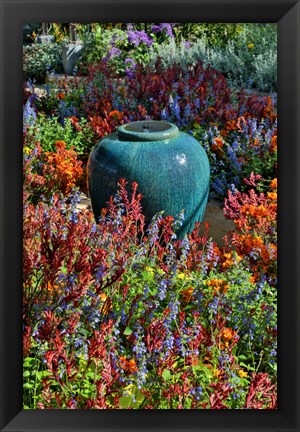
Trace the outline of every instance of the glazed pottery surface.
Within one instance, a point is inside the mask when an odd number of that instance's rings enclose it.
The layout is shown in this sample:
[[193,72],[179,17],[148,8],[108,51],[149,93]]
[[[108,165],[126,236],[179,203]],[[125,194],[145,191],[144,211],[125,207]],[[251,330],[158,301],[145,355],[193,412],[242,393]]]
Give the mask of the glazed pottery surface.
[[88,164],[88,182],[93,211],[96,219],[100,216],[102,208],[106,207],[108,201],[117,191],[117,184],[120,178],[125,178],[129,183],[128,191],[132,190],[130,184],[134,181],[138,183],[138,192],[143,194],[142,205],[147,224],[151,222],[152,217],[160,211],[164,211],[164,216],[172,215],[175,219],[183,209],[184,211],[184,220],[182,225],[176,233],[181,237],[193,229],[195,222],[202,220],[208,198],[210,175],[209,162],[203,147],[191,136],[178,130],[177,126],[168,122],[158,121],[139,121],[120,126],[118,131],[107,136],[98,143],[91,152]]

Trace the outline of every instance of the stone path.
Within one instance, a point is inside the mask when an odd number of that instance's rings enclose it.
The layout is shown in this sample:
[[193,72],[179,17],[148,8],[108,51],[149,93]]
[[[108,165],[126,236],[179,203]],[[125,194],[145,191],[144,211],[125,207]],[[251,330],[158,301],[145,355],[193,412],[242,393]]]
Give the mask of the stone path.
[[[230,231],[234,230],[234,223],[230,220],[226,219],[224,215],[223,210],[219,203],[213,201],[209,201],[207,205],[203,221],[209,222],[209,236],[220,246],[224,245],[223,237]],[[91,210],[91,203],[89,197],[83,193],[81,193],[81,199],[77,206],[78,211],[85,209]],[[204,226],[202,226],[200,232],[204,233]]]
[[[203,220],[209,223],[209,235],[212,239],[214,241],[220,246],[224,246],[224,241],[223,239],[224,235],[233,230],[234,230],[235,226],[232,220],[226,219],[224,215],[223,209],[219,203],[213,201],[209,201],[207,205]],[[204,227],[202,226],[199,232],[204,232]]]
[[77,204],[76,209],[80,210],[89,209],[87,210],[92,210],[91,206],[91,202],[89,197],[86,194],[82,193],[80,195],[80,202]]

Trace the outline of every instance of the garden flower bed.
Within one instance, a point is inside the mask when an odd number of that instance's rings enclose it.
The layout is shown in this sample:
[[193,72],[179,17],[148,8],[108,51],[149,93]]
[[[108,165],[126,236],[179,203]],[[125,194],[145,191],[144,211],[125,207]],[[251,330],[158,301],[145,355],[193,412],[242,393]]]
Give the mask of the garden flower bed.
[[[24,184],[23,191],[24,213],[23,321],[24,363],[24,409],[276,409],[277,405],[277,287],[277,115],[274,106],[274,87],[264,96],[246,93],[242,87],[232,87],[232,77],[198,59],[191,64],[168,63],[158,55],[163,44],[175,44],[178,50],[183,42],[179,36],[188,28],[167,24],[140,27],[104,29],[95,25],[95,35],[89,39],[91,46],[97,42],[103,53],[91,49],[84,54],[88,62],[77,65],[82,74],[55,83],[55,73],[45,87],[45,93],[37,93],[31,80],[24,82]],[[97,225],[90,209],[78,206],[81,194],[86,192],[86,167],[89,154],[99,140],[125,123],[149,119],[169,121],[196,138],[206,150],[211,166],[210,201],[218,203],[234,230],[227,232],[221,243],[213,237],[206,219],[181,240],[177,238],[176,231],[184,219],[184,212],[173,216],[160,213],[146,226],[143,211],[143,197],[137,183],[120,177],[116,193],[107,204]],[[201,28],[190,27],[191,57],[196,56],[195,36]],[[227,27],[234,40],[236,28]],[[149,51],[157,44],[156,55]]]

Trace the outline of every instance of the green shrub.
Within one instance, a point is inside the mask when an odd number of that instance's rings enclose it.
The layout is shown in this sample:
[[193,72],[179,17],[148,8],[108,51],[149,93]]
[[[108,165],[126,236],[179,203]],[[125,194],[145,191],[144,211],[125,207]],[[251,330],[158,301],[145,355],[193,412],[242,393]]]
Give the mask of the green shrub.
[[[105,59],[108,63],[118,74],[123,75],[129,69],[135,69],[136,65],[142,65],[145,67],[149,62],[150,45],[158,46],[161,40],[170,40],[166,34],[160,34],[146,33],[144,29],[144,25],[138,24],[131,25],[128,29],[110,28],[105,29],[99,24],[94,26],[94,31],[83,34],[82,38],[84,45],[80,66],[80,72],[87,73],[87,65],[97,65],[101,60]],[[130,33],[134,35],[134,33],[145,32],[145,41],[139,40],[138,34],[136,43],[130,37]],[[149,23],[149,30],[151,26]]]
[[61,45],[49,43],[43,44],[36,44],[25,46],[23,48],[23,73],[24,79],[34,79],[39,82],[43,82],[46,76],[47,71],[54,70],[59,73],[62,69],[62,50]]
[[185,23],[178,26],[175,26],[174,31],[177,40],[188,40],[192,42],[196,42],[197,40],[205,38],[208,45],[211,46],[225,46],[231,40],[237,37],[243,30],[243,25],[239,24],[231,23],[232,24],[216,23],[213,24],[209,23]]
[[59,122],[57,117],[47,117],[39,114],[34,125],[29,127],[26,138],[26,147],[33,148],[36,142],[40,142],[43,152],[54,152],[56,148],[54,144],[58,141],[62,141],[66,142],[68,150],[72,146],[81,158],[86,159],[95,143],[95,136],[90,126],[87,125],[87,120],[81,119],[78,123],[80,130],[76,129],[72,123],[72,119],[64,119],[64,126]]
[[[126,33],[121,30],[116,28],[110,29],[103,29],[99,23],[94,26],[94,31],[90,32],[87,32],[82,35],[82,39],[84,46],[81,59],[80,66],[81,71],[87,73],[87,65],[94,65],[98,63],[108,54],[113,36],[116,38],[116,47],[120,47],[122,40],[126,37]],[[123,46],[124,49],[124,43]]]

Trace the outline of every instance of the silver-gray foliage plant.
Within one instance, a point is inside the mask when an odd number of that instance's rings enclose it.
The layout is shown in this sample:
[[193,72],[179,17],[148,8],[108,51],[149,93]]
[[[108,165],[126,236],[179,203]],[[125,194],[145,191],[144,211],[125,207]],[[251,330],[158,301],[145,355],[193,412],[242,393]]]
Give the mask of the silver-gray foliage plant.
[[238,38],[229,41],[225,47],[219,46],[209,46],[206,40],[205,35],[193,43],[183,40],[177,45],[174,40],[158,45],[154,45],[150,51],[150,64],[154,65],[159,58],[164,69],[174,64],[178,64],[184,69],[188,68],[200,60],[203,62],[206,67],[210,65],[225,75],[230,85],[234,87],[256,88],[261,91],[272,92],[277,90],[277,39],[275,31],[267,32],[268,28],[257,27],[253,24],[249,24],[245,31],[240,34]]

